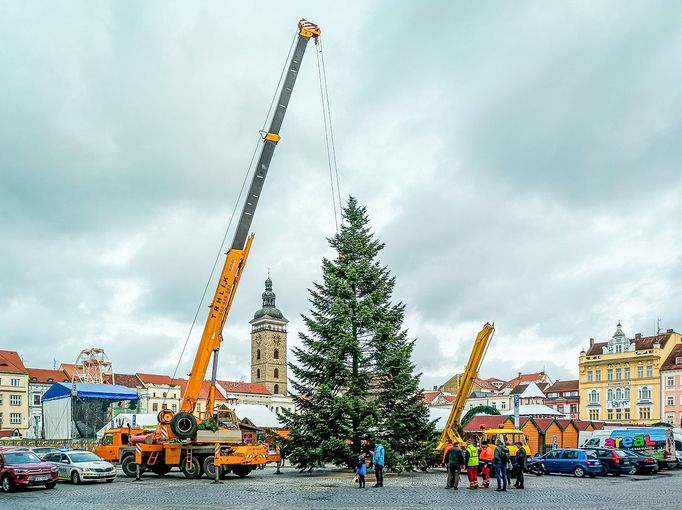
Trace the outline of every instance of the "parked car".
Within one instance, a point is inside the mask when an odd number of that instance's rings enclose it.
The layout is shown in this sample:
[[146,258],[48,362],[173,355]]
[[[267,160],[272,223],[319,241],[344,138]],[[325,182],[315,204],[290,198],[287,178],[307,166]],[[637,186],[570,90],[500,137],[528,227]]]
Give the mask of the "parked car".
[[31,451],[37,455],[41,460],[45,460],[45,456],[50,453],[58,453],[61,451],[57,448],[53,447],[31,447],[30,450]]
[[[560,448],[551,451],[540,457],[545,473],[570,473],[577,477],[583,477],[586,475],[593,477],[602,472],[602,468],[601,463],[594,452],[590,451],[571,448]],[[533,458],[534,463],[536,458]]]
[[53,489],[56,485],[58,473],[58,470],[50,464],[42,461],[32,452],[28,449],[24,448],[2,448],[0,451],[0,486],[4,492],[10,492],[19,487],[26,487],[42,485],[49,489]]
[[657,460],[651,456],[643,454],[633,450],[623,450],[626,455],[628,456],[631,463],[629,474],[633,475],[636,474],[652,474],[658,472],[659,468]]
[[611,474],[614,476],[619,476],[622,474],[629,474],[632,464],[629,458],[624,451],[619,449],[595,448],[588,447],[583,450],[595,452],[601,464],[602,473],[604,476]]
[[116,477],[116,467],[110,463],[105,461],[93,453],[83,450],[72,450],[64,452],[54,453],[46,455],[46,460],[52,463],[52,465],[57,467],[59,480],[71,481],[74,485],[86,481],[104,480],[109,483],[114,481]]

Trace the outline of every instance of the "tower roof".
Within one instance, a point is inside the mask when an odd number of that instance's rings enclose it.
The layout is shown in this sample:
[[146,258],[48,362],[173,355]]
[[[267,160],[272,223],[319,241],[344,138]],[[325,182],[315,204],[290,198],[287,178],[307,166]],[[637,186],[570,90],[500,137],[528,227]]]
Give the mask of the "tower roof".
[[263,307],[254,314],[254,318],[252,322],[261,319],[266,318],[274,319],[280,321],[288,322],[288,320],[284,317],[282,313],[275,305],[276,296],[272,289],[272,281],[268,274],[268,277],[265,282],[265,291],[262,293]]

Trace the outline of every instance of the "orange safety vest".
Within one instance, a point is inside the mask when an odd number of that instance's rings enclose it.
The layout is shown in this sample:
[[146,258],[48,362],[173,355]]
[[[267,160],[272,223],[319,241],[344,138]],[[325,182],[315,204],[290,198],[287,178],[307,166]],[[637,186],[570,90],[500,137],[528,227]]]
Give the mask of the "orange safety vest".
[[489,461],[493,459],[493,452],[491,447],[489,446],[488,446],[482,450],[480,454],[480,459],[485,461]]

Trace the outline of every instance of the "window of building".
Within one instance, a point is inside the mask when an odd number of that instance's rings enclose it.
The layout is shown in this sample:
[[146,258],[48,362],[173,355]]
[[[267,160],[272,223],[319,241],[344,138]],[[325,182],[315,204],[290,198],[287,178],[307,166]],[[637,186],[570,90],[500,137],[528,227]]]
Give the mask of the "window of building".
[[11,378],[11,386],[15,387],[19,387],[20,385],[20,379],[16,378]]
[[667,379],[667,386],[669,387],[673,387],[674,385],[674,376],[668,376]]
[[592,371],[588,371],[587,374],[587,380],[588,382],[592,382],[593,380],[593,373]]
[[616,388],[615,392],[615,399],[619,401],[622,400],[622,396],[623,397],[621,388]]
[[502,401],[501,404],[501,409],[504,410],[506,409],[506,402]]
[[621,344],[617,344],[615,347],[615,352],[618,353],[622,353],[622,346]]
[[197,403],[196,406],[197,411],[200,412],[201,412],[201,403]]
[[598,368],[595,372],[595,377],[596,381],[600,381],[601,379],[601,370],[599,369]]
[[34,405],[41,405],[41,395],[37,393],[33,393],[35,394],[32,394],[33,404]]
[[279,359],[279,350],[277,349],[275,349],[273,354],[273,358],[275,359]]
[[676,357],[676,364],[678,365],[682,365],[682,357]]
[[591,390],[589,394],[588,401],[591,403],[598,403],[599,401],[599,394],[597,390]]
[[624,400],[630,401],[630,388],[626,387],[623,392],[624,396],[623,394]]
[[162,409],[164,410],[168,409],[168,405],[166,403],[162,403]]
[[152,406],[152,411],[157,412],[158,412],[158,403],[153,403]]
[[609,369],[611,368],[607,369],[607,380],[609,380],[609,381],[613,380],[613,369]]
[[613,420],[614,418],[613,414],[613,410],[611,409],[609,409],[607,413],[607,419],[609,420]]
[[21,395],[11,395],[10,398],[10,404],[16,406],[21,405]]
[[624,408],[624,420],[630,420],[630,409],[626,408],[625,410]]
[[279,394],[279,386],[280,385],[276,384],[274,386],[274,392],[275,394]]
[[666,402],[668,406],[673,406],[674,404],[674,396],[668,396],[667,398],[667,402]]
[[492,407],[496,409],[497,407],[497,403],[495,402],[490,403],[492,404]]
[[627,379],[625,380],[630,379],[630,369],[629,367],[625,367],[624,370],[624,378]]
[[651,390],[649,387],[645,386],[639,389],[639,399],[642,400],[650,400],[651,398]]
[[1,392],[0,394],[0,405],[2,405],[3,401],[3,396]]
[[10,423],[13,424],[21,424],[21,413],[10,413]]
[[618,368],[616,370],[616,380],[621,380],[621,370],[622,369]]
[[647,372],[647,377],[653,377],[653,366],[649,365],[647,367],[646,374]]
[[154,391],[152,396],[155,398],[156,396],[156,391],[155,393]]
[[610,387],[607,392],[607,400],[610,401],[614,400],[614,393],[612,389]]
[[673,423],[674,425],[674,414],[667,414],[666,417],[666,422],[672,425]]
[[651,419],[651,409],[647,407],[643,407],[645,408],[639,408],[639,419],[643,420],[647,420]]
[[167,396],[167,392],[163,392],[163,398],[166,398]]
[[277,378],[279,377],[279,372],[278,368],[275,368],[274,371],[274,377]]
[[616,420],[621,420],[622,418],[622,410],[620,409],[616,409],[615,412],[615,416]]
[[589,419],[592,420],[598,420],[599,418],[599,411],[595,409],[591,409],[590,411],[589,409]]
[[257,349],[256,354],[256,359],[259,360],[261,359],[261,353],[260,349]]
[[557,411],[561,413],[565,412],[564,411],[564,406],[562,405],[557,405]]
[[260,369],[257,369],[256,374],[257,379],[260,379],[261,375],[260,374]]
[[637,376],[638,378],[642,378],[643,376],[643,366],[638,366],[637,369]]
[[175,413],[177,410],[177,404],[173,403],[171,406],[172,409]]

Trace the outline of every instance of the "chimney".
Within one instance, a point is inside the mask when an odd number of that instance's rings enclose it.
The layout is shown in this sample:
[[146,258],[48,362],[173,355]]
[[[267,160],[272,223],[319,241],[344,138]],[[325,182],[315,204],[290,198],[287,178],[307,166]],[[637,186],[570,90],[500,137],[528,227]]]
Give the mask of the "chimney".
[[522,372],[518,372],[518,377],[521,378],[522,374]]
[[433,391],[437,391],[437,387],[435,384],[433,387]]
[[635,335],[635,339],[637,340],[641,339],[641,333],[636,333]]
[[594,344],[594,338],[590,338],[589,340],[589,344],[591,348]]

